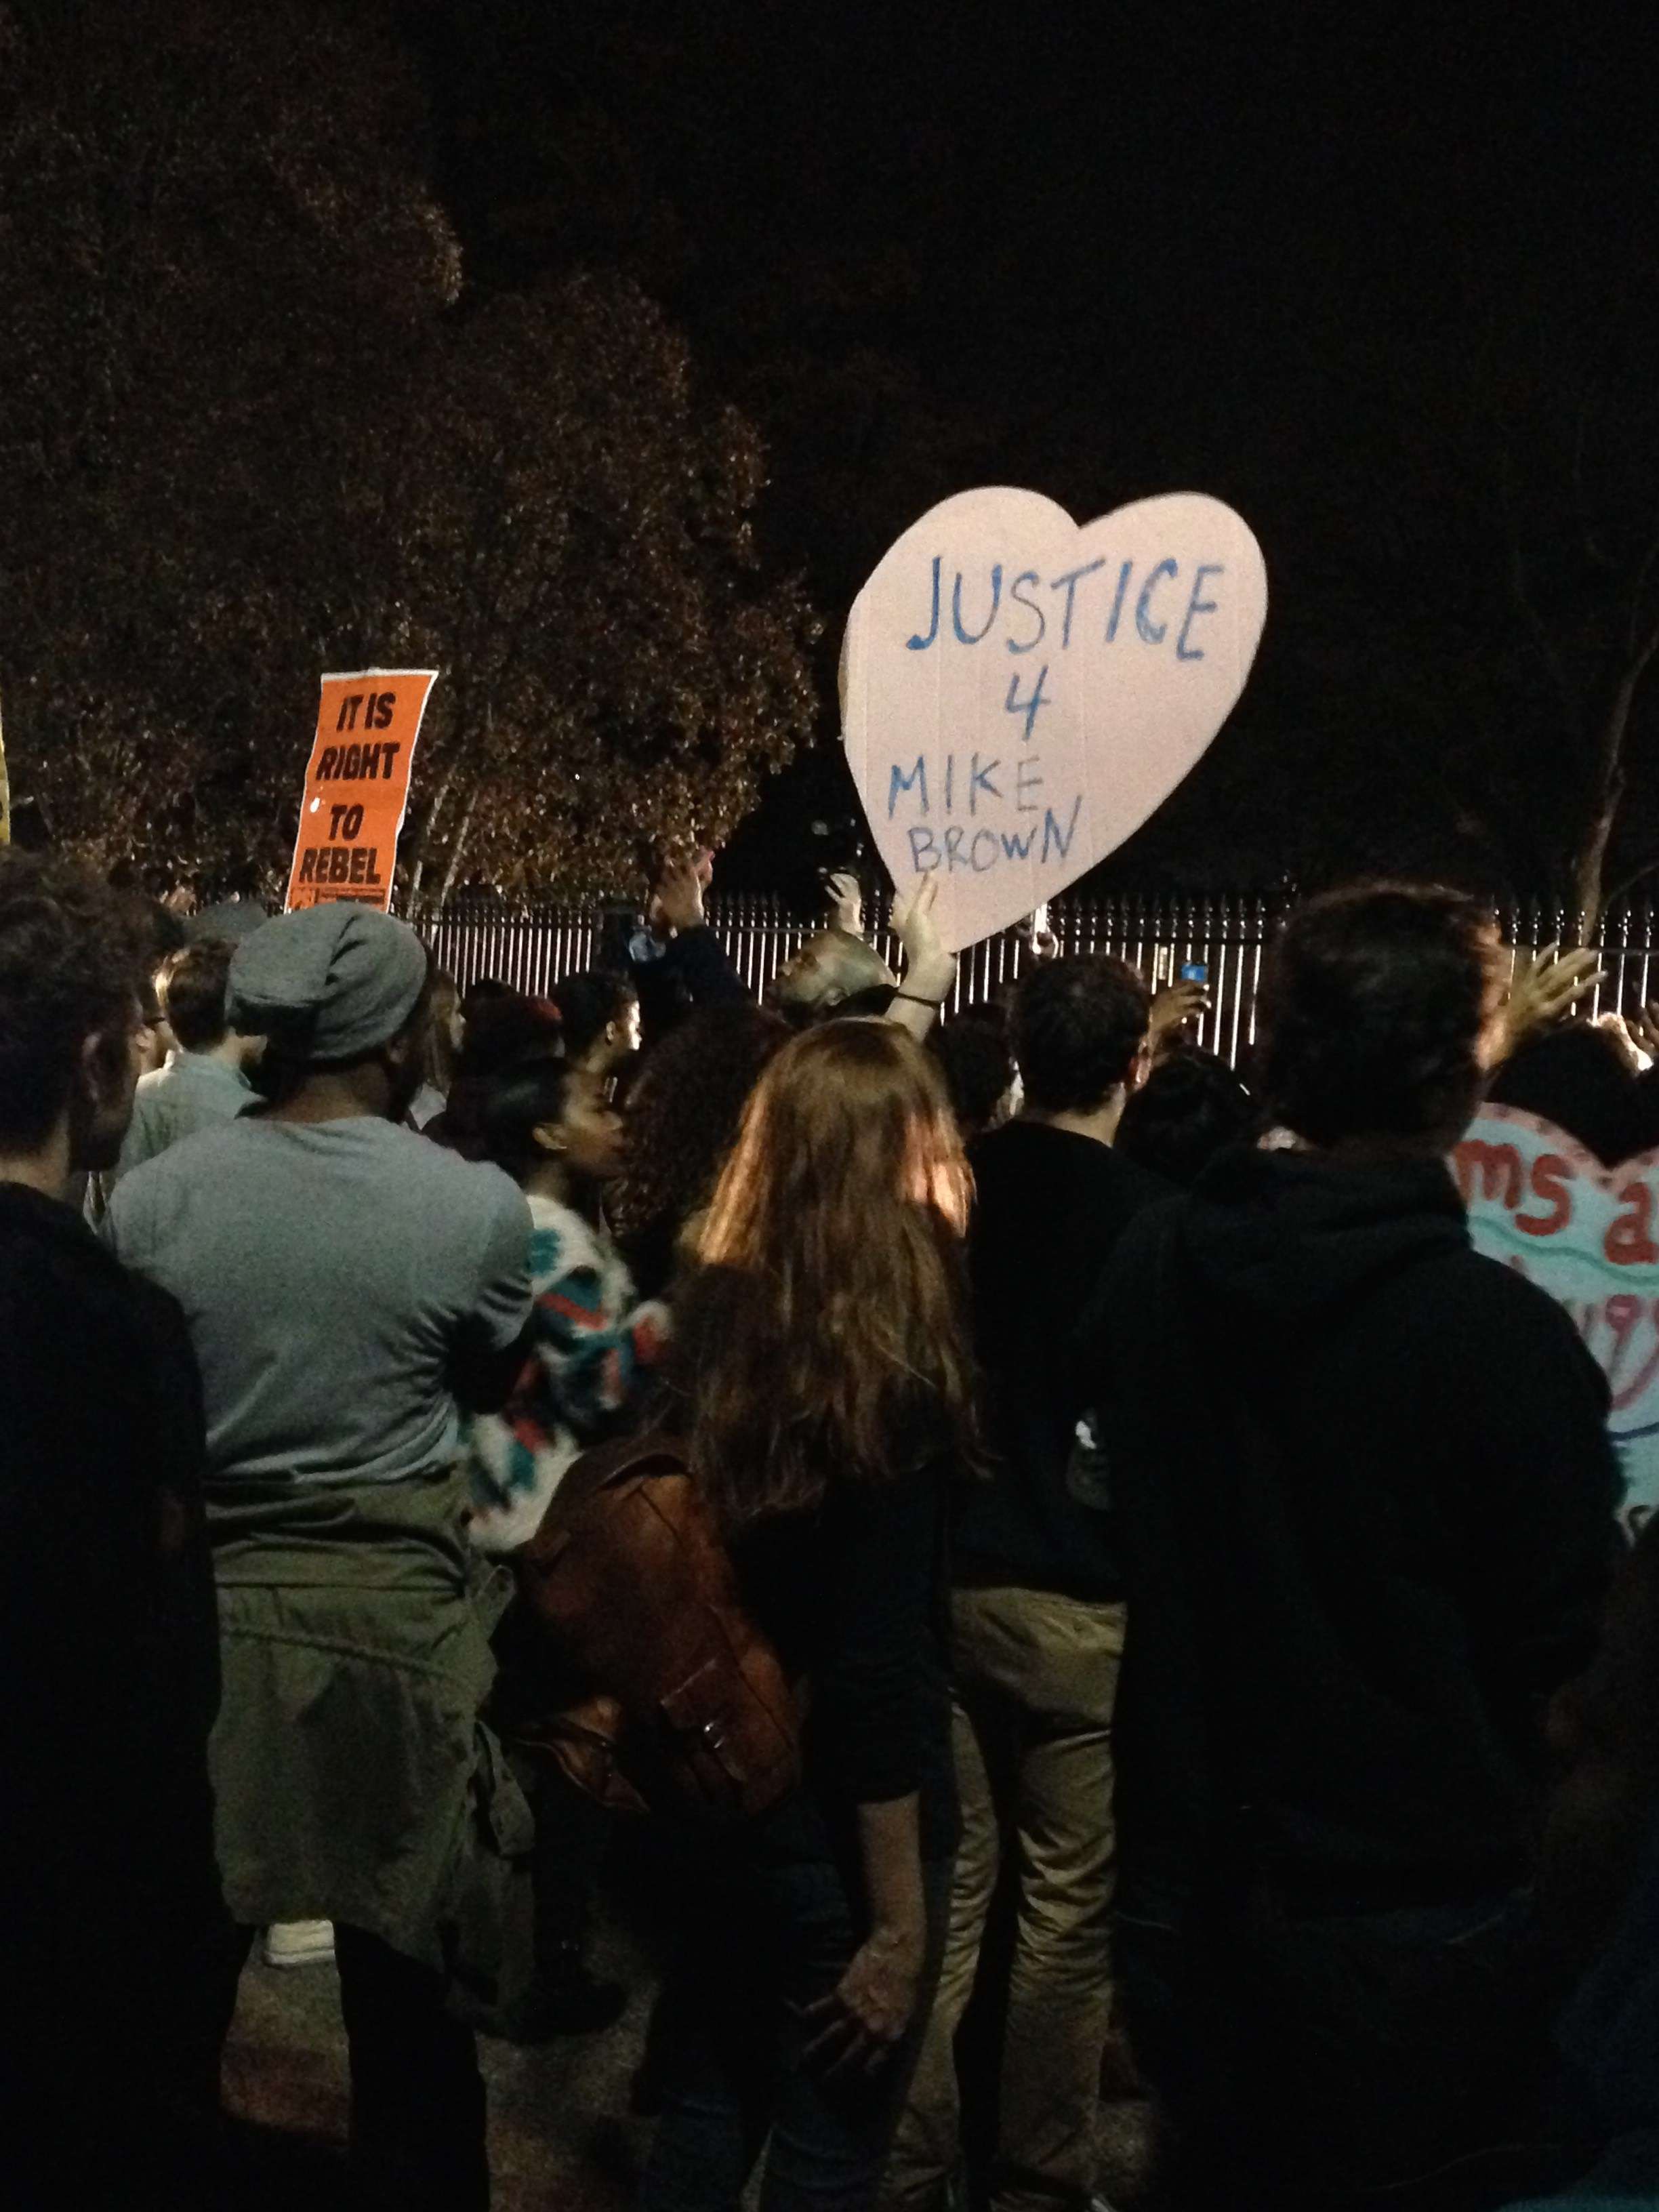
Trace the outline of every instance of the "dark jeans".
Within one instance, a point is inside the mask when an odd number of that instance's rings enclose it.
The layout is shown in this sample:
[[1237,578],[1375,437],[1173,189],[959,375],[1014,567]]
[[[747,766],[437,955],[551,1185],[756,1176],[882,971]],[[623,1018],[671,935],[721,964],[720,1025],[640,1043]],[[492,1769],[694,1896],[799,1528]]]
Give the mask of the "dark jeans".
[[665,2104],[638,2199],[644,2212],[733,2212],[768,2138],[761,2212],[865,2212],[875,2201],[931,2002],[948,1908],[951,1865],[943,1861],[924,1868],[929,1938],[921,1999],[907,2037],[877,2073],[829,2080],[803,2063],[803,2049],[817,2031],[799,2021],[797,2009],[832,1991],[862,1939],[861,1916],[837,1867],[828,1862],[778,1862],[747,1853],[721,1867],[701,1866],[684,1900],[690,1933],[663,1995]]
[[[446,2010],[444,1979],[437,1972],[404,1956],[373,1935],[337,1924],[335,1930],[342,2012],[349,2051],[354,2203],[388,2212],[488,2212],[490,2182],[485,2142],[485,2094],[473,2034]],[[222,2029],[228,2033],[235,1999],[235,1984],[255,1932],[245,1928],[236,1929]]]
[[1184,2203],[1235,2212],[1297,2203],[1465,2212],[1507,2202],[1537,2164],[1550,2016],[1549,1989],[1527,1900],[1518,1897],[1385,1912],[1297,1912],[1262,1892],[1186,1934],[1120,1913],[1115,1937],[1119,1984],[1137,2057],[1176,2123]]

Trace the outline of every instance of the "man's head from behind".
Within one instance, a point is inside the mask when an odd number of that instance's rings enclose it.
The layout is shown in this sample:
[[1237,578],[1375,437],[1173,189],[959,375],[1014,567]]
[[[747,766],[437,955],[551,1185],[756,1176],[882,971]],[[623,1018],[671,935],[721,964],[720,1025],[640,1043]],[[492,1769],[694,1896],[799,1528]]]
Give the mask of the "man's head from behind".
[[1290,917],[1270,961],[1263,984],[1261,1088],[1273,1119],[1322,1149],[1358,1141],[1428,1154],[1449,1148],[1468,1127],[1497,1050],[1506,988],[1502,951],[1490,914],[1464,895],[1437,887],[1382,883],[1340,890],[1308,902]]
[[0,854],[0,1152],[15,1159],[44,1153],[66,1133],[70,1169],[100,1170],[114,1164],[130,1118],[137,1071],[137,1037],[148,949],[141,916],[129,902],[72,862],[9,850]]
[[203,940],[173,954],[162,966],[157,983],[161,1011],[182,1050],[205,1054],[223,1043],[228,1033],[226,1015],[226,988],[235,947],[227,941]]
[[230,1025],[245,1034],[267,1037],[272,1091],[284,1098],[314,1079],[344,1085],[361,1098],[364,1109],[400,1120],[418,1087],[424,1060],[431,994],[431,961],[420,939],[405,924],[366,906],[335,902],[292,913],[268,923],[237,947],[229,970],[226,1011]]
[[1150,997],[1142,979],[1123,962],[1109,956],[1086,953],[1046,962],[1021,981],[1013,1005],[1012,1042],[1028,1109],[1042,1115],[1095,1115],[1133,1084],[1144,1068],[1150,1012]]
[[884,1012],[897,981],[877,953],[860,938],[839,928],[828,928],[809,938],[775,976],[767,994],[768,1005],[791,1022],[803,1027],[828,1018]]

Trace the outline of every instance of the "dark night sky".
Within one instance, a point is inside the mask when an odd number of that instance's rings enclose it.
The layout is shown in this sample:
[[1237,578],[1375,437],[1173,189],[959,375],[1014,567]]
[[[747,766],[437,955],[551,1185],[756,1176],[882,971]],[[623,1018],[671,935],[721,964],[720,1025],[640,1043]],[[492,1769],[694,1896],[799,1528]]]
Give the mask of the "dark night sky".
[[[774,462],[762,533],[769,561],[804,570],[826,621],[825,687],[848,599],[890,540],[929,501],[975,480],[1030,482],[1084,516],[1144,493],[1193,484],[1234,500],[1263,538],[1277,597],[1343,541],[1334,531],[1316,556],[1308,517],[1364,483],[1413,432],[1409,368],[1398,406],[1352,386],[1353,359],[1455,348],[1493,314],[1569,331],[1608,315],[1651,319],[1655,227],[1646,41],[1587,27],[1560,11],[1531,28],[1516,11],[1187,7],[973,9],[898,4],[860,18],[842,9],[720,4],[605,6],[426,0],[406,13],[429,64],[439,173],[482,283],[514,285],[586,260],[629,266],[689,335],[712,394],[733,397],[763,424]],[[833,750],[783,779],[737,856],[763,871],[804,819],[850,797]],[[1276,607],[1249,706],[1270,717],[1287,645]],[[1146,831],[1122,855],[1126,876],[1167,870],[1168,854]],[[1363,542],[1369,518],[1352,510],[1343,524]]]

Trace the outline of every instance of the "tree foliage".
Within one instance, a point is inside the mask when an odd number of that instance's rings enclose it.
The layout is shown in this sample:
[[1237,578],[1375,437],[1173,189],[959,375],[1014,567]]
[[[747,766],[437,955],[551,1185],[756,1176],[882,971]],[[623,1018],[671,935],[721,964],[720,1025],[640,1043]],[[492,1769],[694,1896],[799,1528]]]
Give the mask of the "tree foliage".
[[647,846],[737,820],[809,722],[811,614],[797,586],[762,578],[751,538],[764,463],[754,428],[702,392],[684,342],[628,278],[570,270],[513,296],[470,295],[455,235],[428,181],[426,96],[386,18],[301,0],[228,10],[209,0],[82,0],[72,9],[0,0],[0,684],[16,782],[41,798],[58,836],[106,864],[128,859],[272,888],[286,864],[319,673],[330,666],[431,665],[441,670],[417,762],[405,877],[428,891],[465,875],[590,887],[626,880]]

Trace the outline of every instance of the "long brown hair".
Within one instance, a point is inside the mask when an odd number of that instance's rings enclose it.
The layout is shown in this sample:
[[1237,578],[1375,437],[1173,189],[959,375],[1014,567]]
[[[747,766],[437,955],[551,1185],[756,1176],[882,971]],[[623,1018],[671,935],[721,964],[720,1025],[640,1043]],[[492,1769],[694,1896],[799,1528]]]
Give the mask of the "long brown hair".
[[816,1504],[834,1480],[881,1480],[900,1472],[918,1425],[969,1455],[974,1448],[973,1376],[964,1323],[960,1245],[970,1196],[970,1180],[941,1080],[926,1053],[894,1024],[840,1020],[795,1037],[773,1058],[750,1101],[738,1139],[718,1183],[698,1250],[705,1271],[693,1291],[689,1368],[691,1468],[705,1496],[727,1527]]

